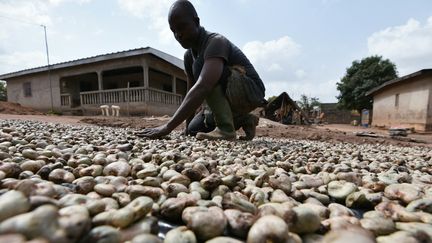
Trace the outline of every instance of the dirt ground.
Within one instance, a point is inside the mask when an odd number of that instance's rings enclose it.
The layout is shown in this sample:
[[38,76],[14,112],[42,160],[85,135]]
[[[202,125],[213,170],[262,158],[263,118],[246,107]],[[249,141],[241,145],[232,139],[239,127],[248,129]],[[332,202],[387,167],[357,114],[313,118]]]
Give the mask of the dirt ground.
[[31,108],[21,106],[20,104],[16,103],[0,101],[0,114],[9,114],[28,115],[42,115],[44,114],[40,112]]
[[[261,118],[257,130],[257,137],[283,138],[296,139],[303,139],[333,142],[343,142],[359,144],[365,143],[374,144],[391,144],[403,146],[427,146],[432,148],[432,133],[412,133],[405,137],[396,139],[389,136],[387,130],[372,128],[366,128],[355,126],[341,124],[319,125],[304,125],[300,126],[296,125],[284,125],[267,119]],[[39,121],[56,123],[71,124],[92,125],[141,129],[158,126],[167,122],[170,118],[169,116],[157,117],[110,117],[94,116],[90,117],[78,116],[64,116],[46,115],[29,107],[24,107],[17,103],[4,102],[0,102],[0,119],[34,120]],[[181,132],[184,128],[184,123],[175,129]],[[365,133],[370,135],[365,137],[361,136],[356,136],[356,133]],[[237,135],[242,135],[243,131],[239,131]]]
[[[358,144],[368,143],[369,144],[390,144],[402,146],[423,146],[432,147],[432,134],[423,134],[417,133],[409,134],[403,141],[389,137],[387,130],[382,130],[374,128],[370,128],[356,127],[349,125],[340,124],[300,126],[296,125],[284,125],[267,119],[261,118],[257,130],[257,136],[262,137],[300,139],[305,139],[332,142],[344,142]],[[46,122],[70,124],[92,125],[116,127],[130,127],[136,129],[143,129],[149,127],[155,127],[163,124],[169,120],[169,117],[109,117],[95,116],[91,117],[75,116],[32,115],[4,114],[0,114],[0,119],[36,120]],[[372,135],[378,137],[362,137],[354,135],[358,132],[374,133]],[[184,128],[184,123],[175,130],[182,131]],[[241,135],[242,131],[237,134]],[[415,140],[415,142],[407,140]]]

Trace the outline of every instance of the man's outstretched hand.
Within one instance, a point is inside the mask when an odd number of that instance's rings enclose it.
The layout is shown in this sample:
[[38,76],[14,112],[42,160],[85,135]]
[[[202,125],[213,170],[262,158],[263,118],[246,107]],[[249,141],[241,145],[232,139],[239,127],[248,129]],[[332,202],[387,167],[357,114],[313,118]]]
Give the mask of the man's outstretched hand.
[[158,127],[152,128],[147,128],[139,132],[136,132],[135,135],[139,137],[155,138],[159,138],[163,137],[167,135],[172,131],[165,126],[167,125],[163,125]]

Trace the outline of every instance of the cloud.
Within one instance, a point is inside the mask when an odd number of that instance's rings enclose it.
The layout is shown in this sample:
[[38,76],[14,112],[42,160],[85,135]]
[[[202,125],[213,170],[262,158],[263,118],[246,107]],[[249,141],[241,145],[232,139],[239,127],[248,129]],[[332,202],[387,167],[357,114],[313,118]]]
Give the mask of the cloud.
[[265,42],[255,41],[249,42],[244,45],[242,49],[252,63],[264,71],[280,71],[290,66],[295,57],[297,57],[301,52],[301,46],[294,41],[288,36],[284,36],[276,40],[272,40]]
[[[266,95],[269,96],[278,95],[283,91],[293,90],[293,83],[301,83],[303,79],[307,77],[307,73],[303,68],[299,68],[296,60],[301,54],[301,45],[297,43],[289,36],[283,36],[278,39],[266,41],[267,42],[256,41],[252,41],[245,44],[242,49],[245,54],[254,66],[257,71],[264,82],[267,90]],[[292,92],[288,92],[291,96]],[[294,82],[293,80],[298,80]]]
[[118,3],[121,8],[133,16],[138,18],[147,20],[148,25],[149,29],[153,30],[157,32],[159,36],[159,38],[163,43],[167,43],[175,41],[171,33],[167,22],[167,18],[168,12],[170,7],[174,1],[172,0],[156,0],[158,1],[150,0],[118,0]]
[[[52,20],[49,15],[49,9],[56,4],[49,1],[20,1],[4,0],[0,2],[0,22],[3,26],[0,29],[0,48],[2,51],[0,54],[0,73],[10,72],[43,65],[47,62],[43,50],[43,29],[38,25],[43,24],[48,25],[52,24]],[[40,51],[35,51],[37,44],[40,44]],[[36,35],[41,38],[35,38]]]
[[381,55],[396,63],[399,72],[403,75],[408,73],[417,71],[423,68],[431,68],[432,64],[432,15],[426,22],[425,24],[421,24],[417,19],[409,19],[406,24],[387,28],[374,33],[368,38],[368,47],[370,55]]
[[[14,0],[0,0],[0,23],[2,27],[0,30],[0,73],[15,71],[36,66],[46,65],[46,59],[44,51],[43,30],[40,25],[48,25],[52,33],[54,24],[54,20],[51,16],[54,10],[62,5],[67,3],[76,4],[86,4],[92,0],[38,0],[26,1],[22,0],[18,1]],[[39,52],[34,50],[43,50]]]
[[0,3],[0,20],[5,23],[0,31],[0,40],[10,37],[10,33],[9,35],[8,32],[16,32],[16,28],[15,28],[18,24],[27,26],[48,25],[48,26],[53,24],[52,18],[50,16],[50,12],[53,8],[57,7],[62,4],[68,2],[79,4],[83,4],[91,2],[93,0],[40,0],[26,1],[6,0],[2,0]]
[[136,17],[142,18],[157,19],[163,15],[168,13],[168,9],[173,1],[171,0],[160,0],[156,1],[150,0],[118,0],[119,6]]
[[325,5],[326,4],[333,4],[338,3],[341,1],[339,0],[321,0],[321,4]]
[[0,15],[22,23],[26,23],[39,25],[43,24],[48,25],[52,24],[52,20],[50,16],[49,17],[49,12],[52,8],[60,6],[60,5],[68,2],[75,3],[80,5],[88,3],[93,0],[40,0],[26,1],[6,0],[2,0],[0,3]]
[[0,63],[2,64],[1,73],[13,72],[14,71],[46,65],[47,60],[46,59],[46,54],[41,51],[31,51],[27,52],[17,52],[4,54],[0,54]]
[[335,98],[333,97],[337,96],[338,92],[336,88],[336,84],[339,80],[330,80],[322,82],[314,82],[310,80],[274,80],[271,82],[265,82],[266,90],[266,97],[275,96],[279,95],[283,91],[287,92],[293,100],[299,100],[301,95],[304,94],[309,97],[317,97],[322,102],[334,102]]
[[335,79],[327,80],[322,80],[321,76],[317,76],[311,68],[304,65],[300,60],[303,54],[302,45],[298,43],[289,36],[284,36],[280,38],[264,42],[254,41],[247,43],[243,46],[242,50],[252,63],[258,72],[266,87],[266,97],[277,95],[284,91],[288,93],[292,99],[299,100],[300,96],[304,94],[310,97],[317,97],[323,102],[333,102],[337,94],[336,83],[339,81]]
[[250,0],[235,0],[238,2],[242,4],[246,4],[250,2]]
[[7,0],[0,2],[0,14],[4,17],[8,18],[13,21],[38,25],[43,24],[51,24],[51,19],[48,14],[48,9],[51,4],[56,4],[49,1],[15,1]]
[[295,74],[297,78],[301,79],[305,77],[306,77],[306,73],[303,69],[299,69],[295,71]]

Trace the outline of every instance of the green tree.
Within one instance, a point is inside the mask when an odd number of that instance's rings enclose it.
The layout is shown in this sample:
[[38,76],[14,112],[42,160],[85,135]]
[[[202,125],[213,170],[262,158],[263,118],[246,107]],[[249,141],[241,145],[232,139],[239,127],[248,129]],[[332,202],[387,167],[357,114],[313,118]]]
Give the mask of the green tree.
[[268,98],[267,101],[269,103],[275,100],[278,96],[272,96]]
[[353,110],[357,110],[359,113],[363,109],[372,109],[372,97],[367,97],[366,93],[370,90],[382,84],[387,81],[398,78],[396,66],[388,59],[383,60],[382,56],[373,56],[364,58],[360,61],[356,60],[352,63],[351,67],[347,68],[345,76],[337,84],[337,88],[340,93],[337,97],[339,105],[342,108]]
[[310,113],[313,109],[314,106],[319,106],[320,104],[319,98],[315,97],[308,97],[307,95],[303,94],[302,94],[299,101],[297,101],[297,103],[301,109],[307,113]]
[[0,101],[7,101],[7,97],[6,82],[2,81],[0,81]]

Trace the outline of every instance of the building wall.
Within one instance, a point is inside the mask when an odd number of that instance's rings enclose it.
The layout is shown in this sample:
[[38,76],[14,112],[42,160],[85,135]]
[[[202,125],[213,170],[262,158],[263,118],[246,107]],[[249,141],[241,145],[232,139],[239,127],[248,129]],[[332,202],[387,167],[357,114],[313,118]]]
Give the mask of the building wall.
[[398,126],[410,128],[414,128],[419,131],[425,131],[428,123],[432,122],[431,113],[431,98],[430,96],[432,88],[432,77],[416,77],[391,87],[389,87],[378,93],[374,96],[372,125],[376,126],[387,127]]
[[432,77],[430,77],[429,80],[429,96],[427,108],[427,117],[426,122],[425,131],[432,131]]
[[[7,82],[7,87],[8,101],[18,103],[22,105],[22,106],[31,107],[44,111],[47,111],[51,109],[51,94],[50,90],[52,90],[52,101],[54,107],[59,107],[60,103],[60,91],[58,79],[58,75],[52,74],[51,77],[51,85],[52,89],[50,88],[49,77],[47,73],[40,73],[38,74],[23,76]],[[24,92],[23,85],[28,82],[31,83],[31,96],[27,97],[24,96]]]

